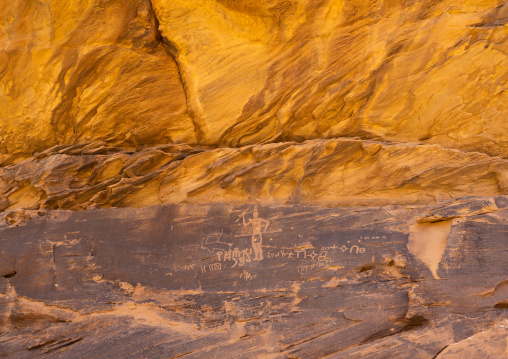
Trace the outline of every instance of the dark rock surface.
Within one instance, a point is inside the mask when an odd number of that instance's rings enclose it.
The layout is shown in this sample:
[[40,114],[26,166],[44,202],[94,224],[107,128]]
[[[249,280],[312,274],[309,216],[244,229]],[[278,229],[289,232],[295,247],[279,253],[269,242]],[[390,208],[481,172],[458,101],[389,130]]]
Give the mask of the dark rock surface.
[[49,357],[54,358],[329,358],[502,358],[507,356],[508,314],[508,199],[500,196],[493,198],[467,198],[434,206],[359,208],[330,208],[293,206],[167,205],[139,209],[123,208],[76,212],[63,211],[15,212],[7,214],[0,230],[0,357],[13,358]]

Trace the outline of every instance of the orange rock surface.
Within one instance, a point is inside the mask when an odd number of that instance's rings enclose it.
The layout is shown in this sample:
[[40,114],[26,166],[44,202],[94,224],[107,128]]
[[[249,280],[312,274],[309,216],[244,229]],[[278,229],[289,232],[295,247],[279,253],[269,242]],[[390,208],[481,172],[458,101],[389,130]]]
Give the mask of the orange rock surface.
[[508,0],[0,0],[0,357],[105,358],[402,358],[499,358],[507,356],[508,294],[506,240],[508,217]]
[[[143,206],[160,203],[203,202],[317,203],[331,205],[425,202],[471,195],[507,194],[508,124],[508,4],[503,1],[332,0],[318,1],[147,0],[98,2],[77,1],[12,1],[0,3],[0,153],[3,208],[86,208],[90,206]],[[157,146],[187,145],[190,156],[168,154]],[[144,162],[142,174],[128,170]],[[56,188],[49,178],[61,178]],[[75,155],[67,157],[65,147]]]

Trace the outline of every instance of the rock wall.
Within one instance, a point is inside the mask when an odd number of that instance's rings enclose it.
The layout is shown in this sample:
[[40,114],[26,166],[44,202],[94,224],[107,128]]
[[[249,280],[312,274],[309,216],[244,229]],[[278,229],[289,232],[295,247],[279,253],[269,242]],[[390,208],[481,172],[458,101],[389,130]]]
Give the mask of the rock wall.
[[34,0],[0,1],[0,304],[0,355],[8,357],[161,357],[418,358],[505,357],[506,351],[505,310],[508,304],[504,250],[508,181],[508,1],[500,0]]
[[506,234],[508,230],[508,196],[448,202],[440,206],[339,208],[327,209],[311,206],[166,205],[140,209],[124,208],[74,212],[64,211],[36,211],[16,226],[1,224],[2,261],[0,267],[0,317],[4,322],[0,355],[18,358],[44,357],[59,358],[93,357],[284,358],[501,358],[505,356],[508,318]]
[[2,158],[9,163],[56,145],[103,141],[109,144],[134,146],[167,143],[182,143],[232,147],[263,143],[353,137],[374,140],[434,144],[506,158],[507,72],[508,35],[506,29],[508,6],[504,1],[348,0],[306,1],[302,0],[257,2],[248,0],[152,1],[81,1],[4,2],[1,6],[1,113]]

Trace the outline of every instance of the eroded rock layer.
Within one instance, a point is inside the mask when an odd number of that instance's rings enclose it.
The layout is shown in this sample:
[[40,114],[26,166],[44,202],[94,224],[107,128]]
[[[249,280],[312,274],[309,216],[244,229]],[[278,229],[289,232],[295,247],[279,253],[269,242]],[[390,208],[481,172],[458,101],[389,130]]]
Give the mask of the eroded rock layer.
[[241,206],[219,205],[193,206],[170,205],[139,209],[110,209],[80,212],[59,211],[33,212],[33,217],[13,226],[2,224],[0,230],[0,319],[5,330],[0,335],[0,356],[10,358],[50,357],[55,358],[87,357],[262,358],[457,358],[506,357],[507,318],[506,245],[508,197],[499,196],[492,198],[468,198],[435,206],[332,209],[298,206]]
[[208,149],[183,145],[163,145],[135,152],[101,145],[61,147],[52,148],[29,160],[0,169],[1,209],[7,211],[23,209],[65,209],[80,210],[96,207],[137,207],[167,203],[296,203],[336,206],[431,203],[471,195],[495,195],[508,193],[508,160],[483,154],[447,149],[437,145],[391,144],[353,139],[317,140],[301,143],[283,143],[237,148]]

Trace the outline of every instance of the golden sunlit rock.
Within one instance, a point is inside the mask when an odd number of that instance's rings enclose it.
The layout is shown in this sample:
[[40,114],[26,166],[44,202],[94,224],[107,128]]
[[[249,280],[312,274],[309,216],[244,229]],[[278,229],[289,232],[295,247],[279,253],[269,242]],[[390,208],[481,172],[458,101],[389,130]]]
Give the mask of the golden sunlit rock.
[[491,196],[508,194],[508,160],[477,153],[471,153],[443,148],[437,145],[420,146],[407,144],[389,145],[377,142],[348,139],[316,140],[301,143],[284,143],[238,148],[221,148],[213,150],[183,145],[166,145],[135,152],[108,147],[97,143],[93,146],[56,147],[18,164],[0,169],[1,209],[68,209],[77,210],[98,207],[139,207],[169,203],[214,203],[308,204],[330,206],[384,205],[389,204],[426,204],[468,196]]
[[174,1],[154,0],[154,5],[165,45],[172,49],[180,69],[201,143],[239,146],[260,142],[355,136],[382,140],[432,143],[506,157],[507,114],[508,48],[508,6],[499,1],[273,1],[266,2],[240,1]]
[[140,0],[133,2],[113,1],[102,7],[93,2],[75,2],[27,3],[15,1],[2,3],[2,86],[0,114],[3,157],[17,153],[28,154],[56,145],[101,140],[114,144],[200,143],[205,145],[238,146],[262,142],[355,136],[371,139],[430,143],[506,157],[507,73],[508,32],[506,24],[508,6],[499,1],[272,1],[259,3],[250,1],[218,1],[154,0],[152,9],[150,2]]
[[115,144],[196,143],[194,127],[187,113],[185,95],[180,80],[178,69],[173,59],[159,43],[155,19],[149,0],[132,2],[116,1],[103,6],[93,1],[65,1],[39,2],[9,1],[1,3],[0,52],[0,119],[1,159],[8,164],[12,158],[22,158],[55,145],[102,140]]

